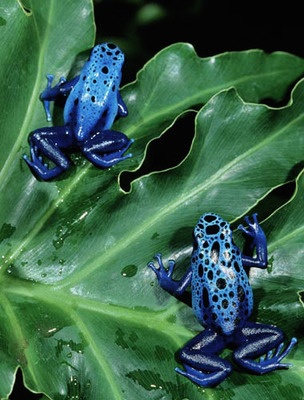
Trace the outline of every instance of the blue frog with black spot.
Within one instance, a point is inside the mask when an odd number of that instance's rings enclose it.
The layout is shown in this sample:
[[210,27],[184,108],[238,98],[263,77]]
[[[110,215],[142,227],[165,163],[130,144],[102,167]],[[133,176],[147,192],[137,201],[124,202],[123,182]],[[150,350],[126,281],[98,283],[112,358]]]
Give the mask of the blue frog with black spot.
[[[232,371],[232,364],[218,355],[227,347],[233,350],[233,358],[236,364],[243,369],[255,374],[263,374],[277,369],[288,368],[291,364],[280,362],[288,354],[297,342],[296,338],[292,338],[288,346],[284,346],[284,333],[276,326],[253,322],[249,320],[253,307],[253,296],[247,273],[244,269],[252,267],[267,268],[267,250],[266,237],[257,219],[257,214],[253,214],[252,220],[246,217],[247,229],[242,224],[238,227],[250,241],[251,253],[255,251],[256,256],[241,254],[240,250],[233,242],[230,224],[215,213],[207,213],[202,215],[194,229],[193,236],[193,249],[190,267],[184,276],[178,281],[172,279],[175,263],[172,259],[168,261],[168,270],[164,266],[161,254],[155,256],[158,266],[151,262],[147,265],[155,272],[159,283],[162,288],[177,298],[192,307],[195,315],[200,323],[205,329],[186,344],[179,354],[179,358],[184,368],[176,368],[176,371],[202,387],[214,387],[223,381]],[[186,289],[191,286],[191,291]]]
[[[84,65],[81,74],[69,81],[62,77],[56,86],[52,87],[53,75],[47,75],[48,83],[46,89],[41,93],[40,98],[44,105],[47,120],[51,122],[50,102],[66,96],[64,111],[64,122],[63,126],[46,127],[33,131],[29,136],[31,158],[23,157],[34,175],[40,180],[49,180],[57,177],[69,168],[71,163],[68,153],[79,151],[95,166],[101,168],[108,168],[123,160],[132,156],[131,154],[123,155],[133,142],[123,133],[111,130],[114,121],[117,116],[124,117],[128,116],[128,111],[119,91],[122,74],[122,68],[124,61],[124,54],[115,44],[109,43],[97,44],[92,50],[89,59]],[[53,164],[51,168],[44,160]]]

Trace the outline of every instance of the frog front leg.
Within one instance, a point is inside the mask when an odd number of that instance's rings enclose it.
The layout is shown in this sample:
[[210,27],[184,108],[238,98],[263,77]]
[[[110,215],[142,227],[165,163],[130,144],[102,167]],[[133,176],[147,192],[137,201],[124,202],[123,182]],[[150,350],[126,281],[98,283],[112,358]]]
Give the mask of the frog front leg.
[[297,338],[292,338],[289,344],[284,347],[284,335],[282,331],[275,326],[251,322],[247,322],[240,332],[238,332],[236,340],[241,345],[233,352],[233,358],[238,365],[244,369],[256,374],[264,374],[279,369],[287,368],[292,365],[288,363],[281,363],[282,359],[287,356],[297,342]]
[[109,130],[103,131],[97,133],[88,139],[83,143],[79,144],[81,150],[85,157],[94,165],[99,168],[107,168],[112,166],[125,159],[132,157],[132,154],[123,155],[130,146],[134,141],[133,139],[128,139],[126,135],[120,132]]
[[245,217],[245,221],[249,228],[245,228],[243,225],[239,225],[238,228],[240,230],[245,234],[245,236],[251,240],[250,246],[251,250],[256,249],[256,257],[253,257],[242,254],[242,259],[243,265],[250,268],[251,267],[261,268],[263,269],[267,267],[268,258],[267,251],[267,243],[265,234],[258,222],[257,217],[256,213],[252,215],[252,223],[249,218],[250,217]]
[[118,90],[117,95],[118,109],[118,113],[120,117],[126,117],[128,114],[128,110],[126,105],[123,100],[119,91]]
[[[25,154],[23,158],[32,172],[38,179],[47,180],[54,179],[70,167],[70,159],[63,153],[61,149],[68,148],[73,145],[73,139],[69,128],[65,126],[60,126],[58,127],[48,127],[36,130],[31,133],[29,137],[31,160]],[[52,169],[42,160],[46,158],[56,164]]]
[[226,344],[227,337],[218,334],[211,329],[206,329],[189,341],[179,353],[179,358],[185,369],[175,368],[176,372],[186,377],[195,383],[203,387],[213,387],[221,383],[232,371],[232,367],[230,363],[217,355],[226,347]]
[[191,293],[185,290],[190,286],[192,277],[192,268],[190,267],[184,276],[178,281],[173,280],[172,277],[174,271],[175,265],[175,260],[168,260],[168,269],[165,268],[163,263],[161,254],[156,254],[154,258],[155,258],[158,264],[158,267],[154,265],[154,261],[147,264],[152,269],[156,275],[160,287],[175,297],[191,307]]
[[44,109],[45,109],[46,117],[47,121],[52,121],[52,117],[50,111],[50,105],[51,101],[55,101],[58,97],[62,96],[66,96],[73,88],[79,80],[79,76],[77,76],[68,82],[64,77],[61,77],[58,83],[53,87],[51,86],[54,78],[54,76],[48,73],[47,78],[47,86],[40,95],[40,99],[43,103]]

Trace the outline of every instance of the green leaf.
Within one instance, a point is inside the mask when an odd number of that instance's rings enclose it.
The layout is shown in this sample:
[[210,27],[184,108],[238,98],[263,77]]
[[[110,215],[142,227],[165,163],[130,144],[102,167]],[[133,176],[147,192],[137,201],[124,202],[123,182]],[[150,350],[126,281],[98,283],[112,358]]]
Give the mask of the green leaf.
[[[257,317],[260,322],[267,321],[281,327],[289,339],[293,336],[298,337],[298,344],[295,350],[288,357],[288,361],[293,364],[285,377],[285,372],[281,379],[272,379],[271,395],[280,399],[287,398],[303,398],[303,387],[301,383],[302,377],[304,348],[303,339],[304,318],[303,301],[304,284],[303,269],[303,242],[304,234],[303,217],[304,176],[302,171],[296,182],[296,190],[292,199],[267,219],[262,225],[268,239],[269,265],[268,271],[259,272],[258,276],[252,276],[254,284],[255,301],[257,305]],[[257,395],[262,396],[263,388],[257,391]]]
[[[191,231],[203,211],[217,211],[232,222],[246,213],[274,188],[295,176],[294,169],[302,160],[304,118],[303,114],[304,82],[299,82],[292,94],[292,99],[286,107],[276,109],[253,103],[268,98],[280,101],[288,94],[289,86],[303,74],[304,60],[284,53],[267,54],[256,50],[200,59],[189,44],[176,44],[157,54],[138,75],[138,80],[121,90],[130,112],[128,117],[118,121],[114,126],[137,140],[132,146],[133,158],[105,171],[97,170],[76,154],[76,165],[67,176],[56,182],[37,182],[22,161],[22,153],[28,152],[27,137],[30,130],[45,125],[45,117],[38,97],[45,84],[45,74],[67,75],[77,54],[93,45],[92,3],[54,0],[42,5],[39,0],[20,3],[6,0],[0,6],[2,45],[0,68],[3,76],[9,75],[7,92],[0,94],[3,123],[1,133],[3,148],[0,159],[1,215],[0,232],[0,352],[1,356],[0,397],[7,398],[12,388],[16,369],[22,367],[26,386],[55,400],[74,398],[97,399],[201,399],[204,393],[217,399],[243,398],[249,391],[253,400],[270,391],[277,399],[284,399],[291,386],[296,398],[303,396],[300,360],[304,358],[302,343],[289,357],[295,366],[287,371],[277,371],[262,378],[235,372],[219,388],[203,390],[175,373],[174,353],[201,329],[189,308],[173,299],[156,286],[154,273],[145,266],[155,253],[161,251],[165,259],[175,257],[180,275],[188,267],[191,248]],[[117,179],[121,170],[139,167],[149,142],[160,135],[187,112],[195,117],[195,136],[188,156],[177,167],[137,179],[129,194],[120,190]],[[257,294],[256,317],[265,322],[279,322],[289,336],[299,334],[303,318],[303,308],[296,293],[303,288],[298,268],[283,271],[293,284],[284,288],[284,298],[280,294],[281,286],[276,273],[251,279]],[[267,226],[275,220],[275,214],[265,223],[271,254],[282,233]],[[280,271],[290,258],[274,252],[273,271]],[[297,210],[300,206],[296,196],[287,206]],[[300,251],[295,267],[304,263]],[[297,229],[294,234],[303,239],[303,230]],[[284,232],[293,230],[289,224]],[[287,245],[289,236],[283,232]]]
[[252,50],[237,52],[229,52],[206,58],[199,58],[190,44],[182,43],[177,43],[164,49],[151,59],[137,75],[137,81],[124,87],[122,92],[123,97],[129,108],[129,117],[118,121],[115,128],[127,133],[131,137],[137,138],[132,150],[134,155],[151,139],[159,135],[172,124],[176,117],[186,110],[200,107],[205,103],[215,94],[224,89],[235,87],[242,98],[248,102],[258,102],[269,101],[280,102],[287,96],[291,87],[304,74],[304,60],[288,53],[278,52],[268,54],[260,50]]
[[38,0],[1,0],[0,15],[2,22],[0,26],[1,38],[0,60],[1,58],[0,71],[6,82],[5,93],[2,93],[1,100],[2,109],[1,114],[1,135],[3,150],[0,156],[0,165],[2,174],[8,175],[12,164],[17,152],[20,152],[20,147],[26,143],[26,139],[30,130],[46,123],[45,116],[39,100],[39,95],[46,85],[46,74],[50,73],[54,74],[56,82],[61,76],[66,76],[77,54],[92,47],[94,41],[95,29],[93,23],[93,9],[91,0],[83,0],[77,4],[72,0],[67,0],[63,2],[56,0],[45,2]]
[[281,280],[287,288],[289,285],[289,289],[293,294],[294,298],[298,297],[298,301],[296,310],[299,316],[303,311],[299,309],[302,305],[300,292],[304,289],[303,261],[303,244],[304,226],[303,222],[304,218],[303,202],[304,190],[304,175],[303,171],[296,180],[296,189],[294,195],[288,203],[279,209],[264,222],[264,227],[268,234],[268,239],[271,243],[269,250],[273,265],[277,265],[271,272],[271,276]]

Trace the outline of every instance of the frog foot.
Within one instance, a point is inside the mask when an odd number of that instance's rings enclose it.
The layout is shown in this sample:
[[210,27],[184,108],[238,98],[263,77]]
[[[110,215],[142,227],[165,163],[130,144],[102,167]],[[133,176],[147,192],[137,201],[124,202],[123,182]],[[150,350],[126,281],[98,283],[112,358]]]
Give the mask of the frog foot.
[[257,213],[254,213],[252,216],[253,221],[252,223],[247,215],[244,219],[247,225],[248,225],[248,229],[246,229],[241,223],[238,227],[238,229],[242,231],[244,234],[252,237],[255,238],[256,234],[256,233],[259,229],[259,225],[257,217]]
[[175,369],[176,372],[184,376],[193,382],[202,387],[214,387],[221,383],[224,379],[225,380],[232,370],[232,368],[228,368],[221,370],[209,373],[205,373],[199,370],[197,370],[187,365],[184,365],[185,371],[177,367]]
[[50,169],[48,164],[43,162],[43,158],[42,157],[38,155],[38,149],[36,146],[32,146],[30,150],[31,155],[31,159],[25,155],[23,155],[23,158],[25,162],[26,162],[33,174],[37,179],[48,180],[52,179],[56,177],[64,171],[64,169],[58,166],[54,168]]
[[162,255],[160,253],[153,256],[159,265],[157,266],[151,261],[146,265],[153,270],[156,275],[158,281],[161,288],[174,295],[180,297],[179,290],[179,282],[172,279],[173,271],[174,273],[175,261],[170,259],[168,262],[168,269],[166,269],[163,263],[162,259]]
[[47,85],[43,92],[41,93],[40,98],[43,103],[44,111],[45,109],[46,118],[48,122],[52,121],[52,118],[50,110],[50,100],[45,99],[45,94],[50,90],[54,77],[53,75],[49,74],[46,75],[47,81]]
[[[257,250],[257,253],[264,258],[267,252],[265,252],[266,246],[266,239],[265,234],[258,221],[257,217],[257,213],[252,214],[252,222],[247,215],[244,219],[248,227],[246,229],[241,223],[238,227],[239,230],[243,232],[246,236],[251,238],[251,242],[249,246],[252,251],[256,246]],[[263,258],[262,263],[263,264],[258,267],[262,268],[266,267],[267,262]]]
[[280,343],[280,345],[275,349],[271,350],[265,355],[261,357],[258,363],[259,367],[263,368],[261,373],[268,372],[277,369],[281,369],[288,368],[293,365],[290,363],[281,363],[282,359],[288,355],[297,342],[297,338],[293,337],[290,342],[288,346],[284,349],[283,350],[284,344],[284,342]]
[[60,79],[58,83],[52,89],[52,83],[54,79],[54,75],[50,74],[46,74],[47,81],[47,85],[43,92],[40,95],[40,99],[43,103],[47,121],[50,122],[52,121],[52,118],[50,110],[50,106],[52,99],[53,101],[52,97],[50,98],[49,99],[49,94],[50,94],[52,90],[59,88],[60,86],[66,82],[66,78],[62,77]]
[[175,265],[175,261],[173,260],[169,260],[168,263],[168,269],[165,268],[162,259],[162,254],[159,253],[154,256],[154,259],[158,262],[158,267],[156,266],[155,265],[152,261],[148,263],[148,267],[150,267],[155,273],[158,279],[170,278],[171,279],[172,277]]
[[37,146],[30,147],[31,159],[26,155],[23,155],[23,158],[28,165],[31,169],[35,169],[36,166],[43,167],[45,167],[45,165],[41,156],[38,156],[38,150]]
[[172,279],[173,271],[174,273],[175,261],[173,260],[169,260],[168,263],[168,269],[166,269],[163,263],[162,259],[162,255],[159,253],[154,256],[154,257],[158,264],[158,266],[157,266],[151,261],[147,266],[153,270],[156,275],[157,278],[159,283],[162,288],[170,293],[175,293],[175,292],[177,288],[177,282],[173,281]]

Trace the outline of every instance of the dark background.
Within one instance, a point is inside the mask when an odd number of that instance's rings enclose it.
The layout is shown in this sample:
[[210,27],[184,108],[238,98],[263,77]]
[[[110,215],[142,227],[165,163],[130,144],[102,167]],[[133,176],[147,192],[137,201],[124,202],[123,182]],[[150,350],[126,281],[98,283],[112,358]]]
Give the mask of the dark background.
[[[150,2],[146,0],[95,0],[95,18],[97,30],[96,42],[111,40],[121,46],[126,55],[122,85],[135,80],[137,71],[152,57],[164,47],[177,42],[188,42],[192,44],[200,57],[206,57],[229,51],[236,51],[254,49],[261,49],[267,52],[285,51],[304,58],[304,53],[302,11],[300,7],[300,2],[287,2],[281,3],[264,0],[263,2],[252,1],[186,0],[162,0]],[[18,370],[16,383],[10,400],[39,400],[42,396],[30,393],[22,384],[22,373]]]
[[[97,41],[111,38],[122,42],[122,47],[126,53],[125,81],[129,82],[135,78],[135,73],[149,59],[164,47],[176,42],[189,42],[194,46],[199,56],[203,57],[212,56],[223,52],[253,49],[261,49],[267,52],[284,51],[300,56],[304,56],[303,35],[303,21],[300,4],[293,1],[279,3],[266,0],[260,1],[198,0],[161,0],[150,2],[146,0],[104,0],[96,2],[96,11]],[[154,14],[148,11],[153,2]]]

